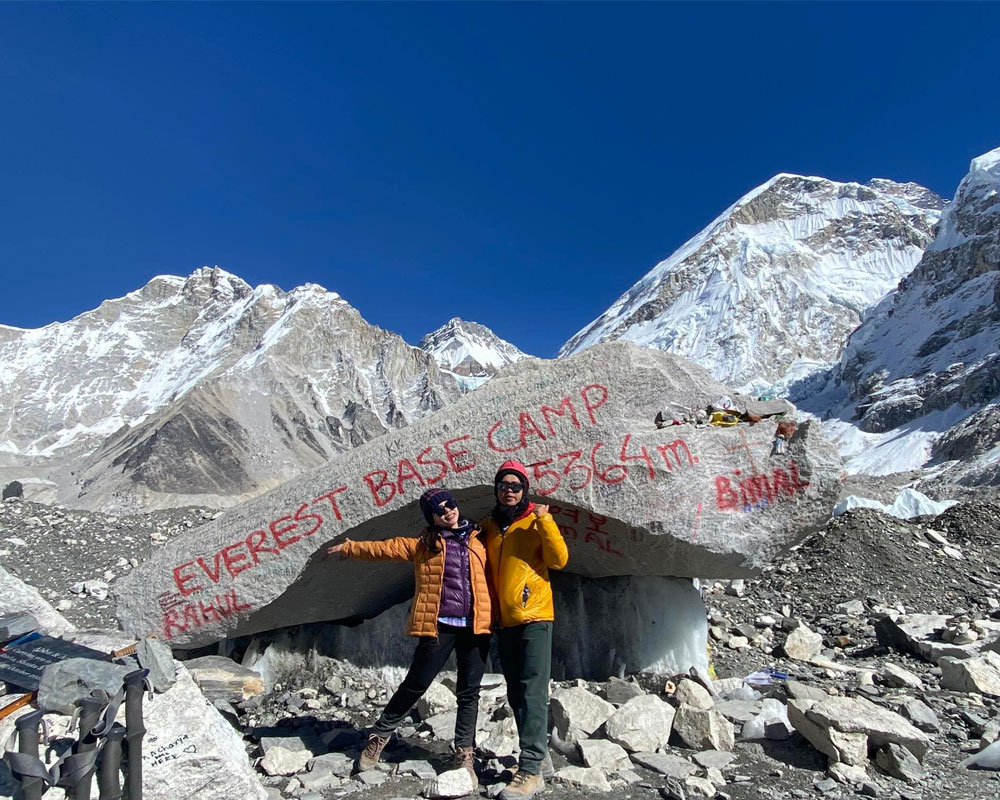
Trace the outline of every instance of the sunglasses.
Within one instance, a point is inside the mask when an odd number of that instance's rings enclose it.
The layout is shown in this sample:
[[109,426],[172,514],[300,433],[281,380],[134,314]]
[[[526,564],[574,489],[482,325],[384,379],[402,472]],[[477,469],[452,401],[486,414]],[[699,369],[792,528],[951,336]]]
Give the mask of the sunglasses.
[[445,500],[432,512],[442,517],[449,510],[453,510],[457,508],[457,503],[453,500]]
[[499,491],[509,491],[513,493],[521,492],[524,488],[523,484],[519,482],[498,482],[495,488]]

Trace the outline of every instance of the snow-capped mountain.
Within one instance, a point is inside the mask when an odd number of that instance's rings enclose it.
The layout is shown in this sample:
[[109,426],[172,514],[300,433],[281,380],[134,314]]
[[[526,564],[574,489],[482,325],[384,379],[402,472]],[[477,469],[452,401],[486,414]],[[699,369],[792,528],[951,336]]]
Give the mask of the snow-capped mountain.
[[140,289],[68,321],[31,331],[0,326],[0,479],[41,477],[59,484],[54,496],[71,505],[112,511],[194,503],[225,506],[272,487],[342,451],[414,420],[459,397],[463,388],[424,351],[406,344],[399,336],[368,324],[353,307],[336,294],[310,283],[286,293],[271,285],[253,287],[219,268],[201,268],[186,279],[161,275]]
[[838,359],[850,332],[856,328],[864,313],[911,271],[932,239],[944,201],[922,186],[875,179],[865,184],[836,182],[820,178],[781,174],[741,198],[700,233],[638,281],[601,316],[570,339],[559,353],[569,355],[600,341],[626,338],[642,346],[673,351],[710,369],[716,378],[728,384],[760,389],[809,372]]
[[[964,459],[937,469],[951,482],[1000,484],[1000,148],[975,160],[950,206],[920,186],[875,179],[864,185],[782,174],[746,196],[624,294],[607,312],[564,345],[563,356],[602,340],[623,338],[690,357],[730,384],[759,389],[813,373],[808,411],[832,413],[826,429],[839,438],[851,472],[883,473]],[[269,285],[254,287],[218,268],[202,268],[186,278],[164,276],[67,322],[29,331],[0,325],[0,481],[49,482],[48,498],[78,507],[116,511],[196,504],[226,506],[265,491],[342,452],[440,408],[526,355],[481,325],[453,319],[412,348],[397,335],[370,325],[340,296],[311,284],[286,292]]]
[[[850,396],[841,411],[840,436],[848,438],[847,423],[853,418],[861,433],[855,434],[853,470],[880,472],[924,466],[928,461],[967,461],[949,468],[953,480],[968,484],[1000,482],[1000,229],[1000,148],[974,159],[951,204],[945,209],[938,234],[915,269],[900,283],[899,288],[876,307],[849,340],[837,377]],[[836,420],[830,426],[837,433]]]
[[488,328],[477,323],[464,321],[456,317],[451,319],[444,325],[423,337],[419,344],[422,349],[432,355],[442,369],[453,374],[464,385],[470,388],[479,386],[506,366],[528,356],[512,344],[498,337]]

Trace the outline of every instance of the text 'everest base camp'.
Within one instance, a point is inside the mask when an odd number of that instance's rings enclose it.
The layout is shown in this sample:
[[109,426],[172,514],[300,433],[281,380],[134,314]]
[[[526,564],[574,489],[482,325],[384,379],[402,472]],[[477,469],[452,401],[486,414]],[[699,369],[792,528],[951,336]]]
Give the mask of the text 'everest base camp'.
[[803,424],[779,454],[776,447],[777,416],[791,409],[784,401],[746,401],[762,420],[754,426],[671,425],[658,430],[652,423],[666,398],[683,409],[703,409],[732,393],[697,365],[667,353],[640,349],[629,343],[609,343],[556,362],[523,361],[472,394],[406,429],[374,440],[168,544],[151,559],[115,584],[117,615],[126,632],[158,636],[177,648],[189,648],[228,638],[306,622],[374,616],[387,608],[387,595],[401,597],[409,591],[412,569],[405,565],[363,564],[322,558],[325,547],[341,536],[359,540],[420,533],[413,503],[427,485],[446,484],[470,519],[485,518],[494,504],[492,480],[499,463],[514,457],[528,466],[532,493],[548,502],[571,552],[566,572],[589,578],[621,578],[559,619],[566,646],[554,648],[569,663],[590,673],[595,658],[603,659],[610,648],[627,657],[626,669],[677,671],[705,665],[704,611],[691,576],[738,577],[763,564],[828,519],[843,480],[840,457],[814,425]]

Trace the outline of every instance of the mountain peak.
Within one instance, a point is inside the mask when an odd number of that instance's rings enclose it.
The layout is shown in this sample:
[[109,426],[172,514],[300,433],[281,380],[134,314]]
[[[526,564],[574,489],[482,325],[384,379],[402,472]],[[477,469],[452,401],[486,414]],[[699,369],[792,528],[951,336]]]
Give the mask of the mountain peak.
[[30,332],[0,330],[0,407],[14,410],[0,424],[0,450],[9,469],[28,462],[35,474],[50,474],[60,500],[75,505],[133,510],[147,504],[229,503],[272,486],[351,447],[419,419],[461,395],[462,388],[455,376],[443,374],[431,355],[407,344],[402,338],[367,323],[345,300],[313,283],[286,292],[268,283],[255,287],[219,267],[201,267],[186,277],[156,276],[142,288],[61,323]]
[[877,181],[874,187],[782,172],[740,198],[707,227],[647,273],[598,318],[568,341],[559,354],[570,355],[600,341],[627,339],[639,345],[674,352],[709,368],[717,379],[733,385],[774,384],[791,371],[838,359],[848,334],[859,324],[862,313],[885,295],[913,268],[932,238],[942,200],[922,187]]
[[203,298],[207,295],[226,302],[230,302],[247,296],[253,291],[252,287],[241,278],[217,266],[210,267],[204,266],[197,269],[185,279],[182,290],[185,295],[192,298]]
[[[972,160],[970,168],[941,217],[936,238],[896,291],[872,309],[848,341],[838,373],[838,382],[848,389],[847,405],[832,411],[852,421],[867,434],[886,434],[884,447],[858,453],[848,464],[849,471],[883,472],[922,467],[931,457],[962,462],[957,467],[944,467],[936,479],[970,485],[997,484],[996,459],[990,452],[998,443],[996,432],[997,371],[1000,364],[1000,316],[997,309],[1000,279],[996,253],[1000,253],[1000,148]],[[904,461],[894,454],[907,453]]]
[[917,207],[937,210],[941,210],[946,204],[945,199],[928,189],[914,182],[908,182],[902,183],[884,178],[872,178],[865,185],[874,190],[906,201]]
[[970,167],[970,174],[992,171],[1000,165],[1000,146],[972,160]]
[[505,366],[526,357],[517,347],[497,336],[487,326],[453,317],[442,326],[422,338],[418,346],[433,356],[443,369],[463,378],[472,379],[478,385],[494,375]]

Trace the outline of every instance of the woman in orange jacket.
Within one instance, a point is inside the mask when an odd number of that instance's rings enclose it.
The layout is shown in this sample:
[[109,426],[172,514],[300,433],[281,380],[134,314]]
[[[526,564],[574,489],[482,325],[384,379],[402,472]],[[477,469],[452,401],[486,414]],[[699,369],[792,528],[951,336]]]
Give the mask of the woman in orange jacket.
[[475,783],[474,752],[480,685],[487,663],[493,610],[486,572],[486,553],[480,530],[461,516],[453,496],[442,488],[432,488],[421,494],[419,506],[429,526],[420,537],[398,537],[380,541],[345,541],[329,548],[326,554],[372,561],[382,560],[411,561],[414,566],[416,589],[408,624],[408,632],[419,639],[408,673],[381,713],[358,760],[357,771],[369,770],[376,765],[392,733],[437,676],[452,652],[456,653],[458,671],[456,692],[458,704],[455,732],[455,766],[469,769]]

